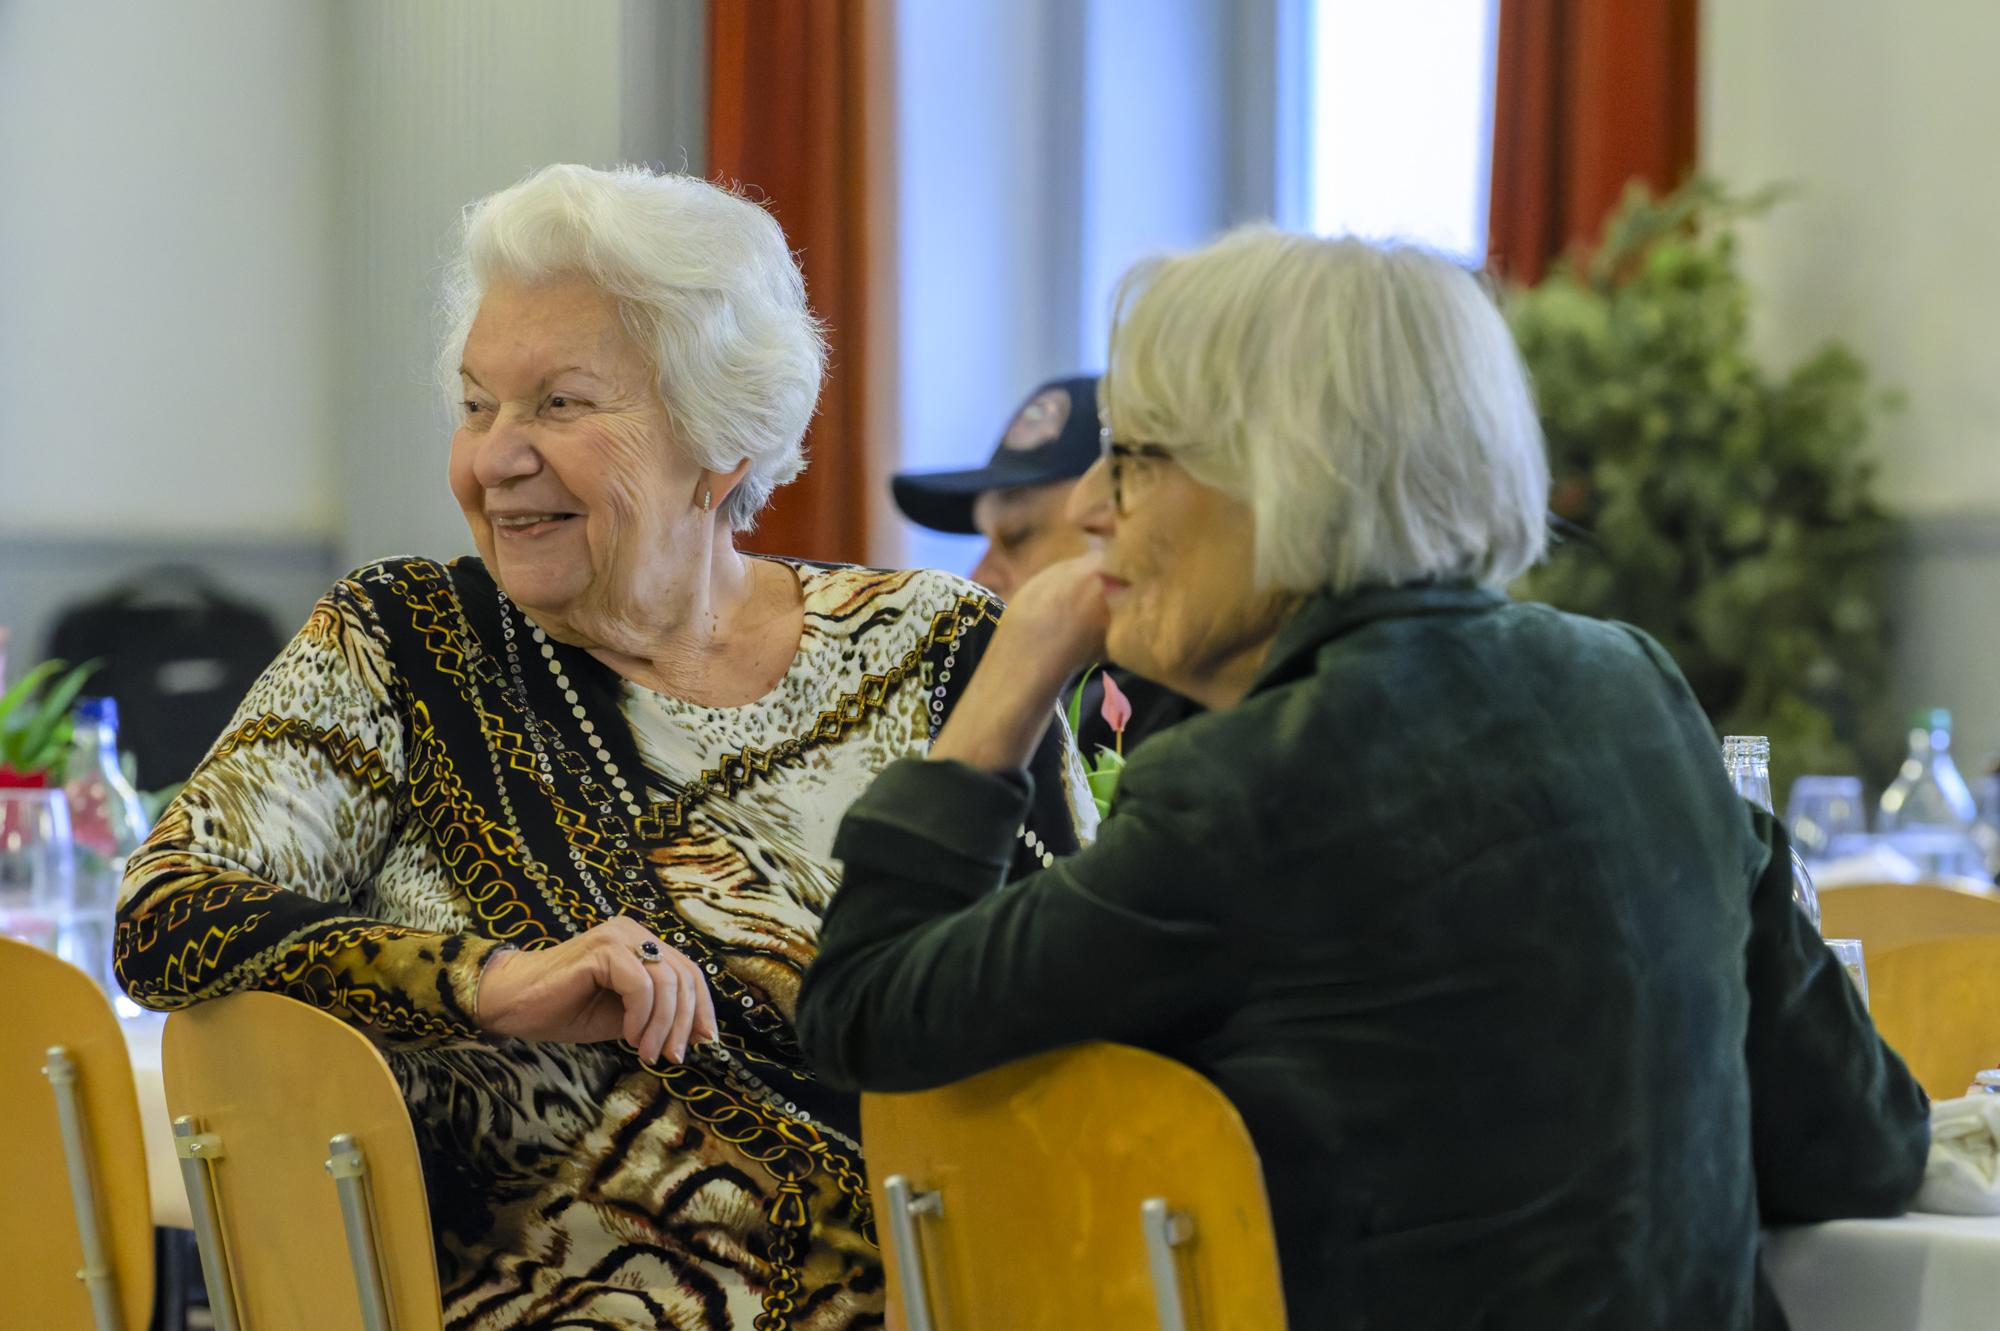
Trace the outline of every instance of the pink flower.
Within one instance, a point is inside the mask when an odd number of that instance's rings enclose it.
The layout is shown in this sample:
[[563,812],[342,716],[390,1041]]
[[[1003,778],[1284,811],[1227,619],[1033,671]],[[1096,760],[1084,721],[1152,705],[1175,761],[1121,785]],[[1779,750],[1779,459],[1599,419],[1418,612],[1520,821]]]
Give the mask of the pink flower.
[[1122,734],[1132,715],[1131,703],[1107,670],[1102,676],[1104,691],[1101,709],[1102,716],[1119,738],[1119,746],[1122,753]]

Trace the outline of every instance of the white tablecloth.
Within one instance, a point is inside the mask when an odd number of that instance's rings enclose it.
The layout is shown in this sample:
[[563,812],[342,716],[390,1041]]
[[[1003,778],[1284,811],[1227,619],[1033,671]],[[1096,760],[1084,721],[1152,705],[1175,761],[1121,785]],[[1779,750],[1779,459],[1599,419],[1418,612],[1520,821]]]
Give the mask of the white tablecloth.
[[2000,1218],[1912,1214],[1898,1219],[1841,1221],[1772,1231],[1766,1249],[1766,1266],[1794,1331],[1991,1331],[2000,1326]]
[[191,1214],[173,1143],[171,1121],[165,1100],[162,1067],[162,1040],[166,1014],[149,1013],[121,1020],[133,1068],[145,1145],[149,1188],[155,1226],[192,1228]]

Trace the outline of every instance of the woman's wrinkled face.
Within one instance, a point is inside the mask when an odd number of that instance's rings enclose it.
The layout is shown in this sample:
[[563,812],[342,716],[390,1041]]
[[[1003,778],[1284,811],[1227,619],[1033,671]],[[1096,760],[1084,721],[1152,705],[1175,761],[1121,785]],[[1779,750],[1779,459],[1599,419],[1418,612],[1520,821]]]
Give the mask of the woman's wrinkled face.
[[1136,456],[1120,460],[1122,513],[1114,502],[1108,462],[1100,461],[1078,484],[1069,513],[1102,547],[1109,622],[1105,652],[1113,662],[1184,694],[1209,702],[1219,679],[1241,676],[1244,685],[1297,598],[1256,588],[1254,569],[1254,514],[1248,505],[1197,481],[1170,457]]
[[506,593],[562,639],[595,646],[607,621],[622,624],[688,572],[695,549],[708,537],[698,493],[705,475],[675,444],[648,360],[625,331],[614,299],[581,279],[494,286],[483,298],[464,349],[462,421],[451,442],[450,481],[481,555]]

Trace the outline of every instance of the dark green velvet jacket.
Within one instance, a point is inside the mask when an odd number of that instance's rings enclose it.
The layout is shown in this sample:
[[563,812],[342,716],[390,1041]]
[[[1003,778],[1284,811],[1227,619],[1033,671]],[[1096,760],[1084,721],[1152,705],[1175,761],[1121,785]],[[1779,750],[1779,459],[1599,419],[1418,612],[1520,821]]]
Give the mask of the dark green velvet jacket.
[[1462,585],[1378,590],[1309,602],[1283,630],[1248,697],[1234,709],[1195,717],[1139,747],[1094,845],[1003,888],[1027,793],[1023,778],[917,759],[891,765],[847,815],[834,851],[846,866],[797,1009],[801,1044],[828,1081],[877,1091],[927,1088],[1073,1041],[1121,1041],[1176,1056],[1214,1080],[1239,1108],[1263,1158],[1293,1328],[1739,1328],[1783,1323],[1756,1270],[1758,1224],[1898,1213],[1919,1184],[1929,1137],[1924,1094],[1875,1032],[1839,966],[1791,903],[1782,828],[1732,794],[1710,728],[1671,659],[1645,634]]

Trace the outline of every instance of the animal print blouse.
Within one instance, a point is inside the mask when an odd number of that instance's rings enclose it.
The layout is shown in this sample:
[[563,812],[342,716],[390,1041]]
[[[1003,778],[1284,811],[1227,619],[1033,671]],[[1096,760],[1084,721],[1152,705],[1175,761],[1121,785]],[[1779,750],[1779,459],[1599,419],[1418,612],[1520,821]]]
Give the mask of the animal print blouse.
[[[447,1321],[451,1328],[618,1327],[816,1331],[880,1324],[884,1287],[859,1145],[858,1102],[818,1085],[798,1055],[789,1018],[840,870],[830,851],[842,812],[892,759],[925,752],[988,641],[999,606],[972,585],[940,573],[793,565],[804,591],[805,629],[793,666],[771,695],[741,708],[701,708],[627,683],[586,653],[552,641],[496,587],[481,562],[403,559],[367,566],[338,583],[260,683],[127,870],[120,912],[117,969],[134,1000],[166,1010],[249,987],[285,992],[362,1026],[391,1054],[424,1152]],[[580,1045],[518,1041],[481,1032],[473,1020],[480,967],[499,946],[548,947],[620,912],[641,920],[707,971],[722,1034],[679,1065],[644,1066],[624,1042]],[[1091,822],[1080,770],[1059,723],[1036,758],[1038,801],[1016,847],[1021,873],[1075,847]]]

